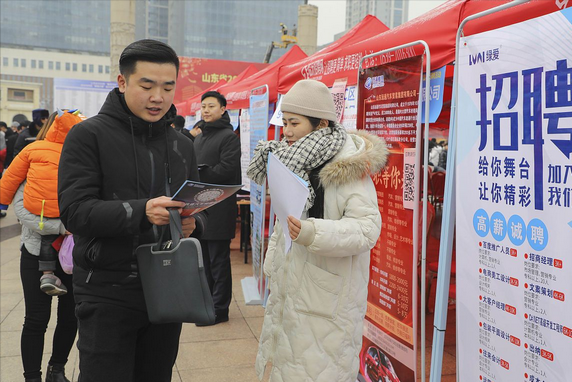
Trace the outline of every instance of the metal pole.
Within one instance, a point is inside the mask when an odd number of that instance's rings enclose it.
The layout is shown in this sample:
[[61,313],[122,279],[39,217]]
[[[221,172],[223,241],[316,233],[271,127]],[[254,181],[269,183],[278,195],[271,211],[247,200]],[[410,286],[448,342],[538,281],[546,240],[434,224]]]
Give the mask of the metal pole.
[[[428,44],[423,40],[418,40],[413,42],[401,45],[372,54],[363,57],[360,61],[358,72],[357,98],[359,101],[359,76],[362,70],[362,64],[364,60],[390,52],[404,48],[417,45],[423,45],[425,49],[426,63],[425,111],[424,142],[424,157],[423,161],[424,165],[423,190],[423,212],[422,237],[425,238],[427,233],[427,197],[428,179],[426,173],[428,162],[429,110],[429,93],[430,73],[431,69],[430,62],[430,52]],[[422,240],[421,269],[421,312],[425,315],[426,293],[426,239]],[[415,203],[413,221],[414,226],[413,233],[413,247],[414,257],[417,257],[418,251],[418,228],[419,213],[418,209],[419,197],[419,192],[415,192],[414,203]],[[421,382],[425,382],[425,323],[425,319],[421,319],[421,373]],[[417,332],[416,328],[417,314],[416,288],[414,284],[413,292],[414,326],[414,342],[417,338]],[[415,176],[418,180],[420,171],[419,167],[420,158],[418,157],[416,162],[415,171]],[[416,137],[419,138],[421,131],[420,123],[417,127]]]
[[[434,331],[431,362],[430,381],[437,382],[441,380],[443,350],[446,327],[452,253],[452,244],[454,233],[456,206],[455,173],[456,157],[456,135],[457,125],[458,71],[456,68],[454,72],[449,132],[449,153],[447,157],[447,175],[445,185],[441,235],[440,242],[438,276],[437,281],[435,315],[434,320]],[[455,65],[459,59],[459,44],[463,28],[467,22],[485,16],[528,2],[530,0],[515,0],[515,1],[469,16],[462,21],[457,32],[456,42]]]

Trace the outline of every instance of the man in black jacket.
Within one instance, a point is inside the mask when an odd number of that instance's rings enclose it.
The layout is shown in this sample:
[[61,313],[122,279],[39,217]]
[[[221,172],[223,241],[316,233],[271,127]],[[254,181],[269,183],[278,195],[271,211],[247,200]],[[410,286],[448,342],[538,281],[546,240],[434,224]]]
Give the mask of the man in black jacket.
[[[241,172],[240,159],[241,153],[240,140],[233,130],[226,107],[226,100],[223,95],[215,91],[210,91],[203,94],[201,98],[201,113],[204,123],[201,128],[202,132],[195,138],[194,145],[197,155],[201,183],[236,185],[241,183]],[[201,244],[206,272],[213,298],[216,316],[215,324],[228,321],[229,306],[232,298],[232,282],[230,256],[230,241],[235,236],[237,215],[236,194],[209,208],[209,220],[213,222],[202,235]]]
[[[59,203],[62,221],[68,230],[74,234],[74,295],[77,303],[76,312],[79,322],[80,382],[170,381],[173,367],[177,355],[181,324],[151,324],[148,319],[141,283],[137,273],[135,250],[139,245],[156,242],[160,232],[169,222],[169,209],[181,209],[185,203],[172,201],[170,197],[187,179],[199,180],[192,142],[169,127],[177,112],[172,104],[179,66],[178,57],[171,47],[158,41],[141,40],[128,45],[121,55],[119,63],[118,87],[110,92],[98,115],[75,126],[65,140],[59,167]],[[205,216],[198,214],[182,220],[184,236],[204,230]]]
[[194,136],[188,131],[190,130],[185,129],[185,119],[182,115],[177,115],[174,120],[172,124],[172,127],[178,132],[182,134],[188,138],[192,141],[194,141]]
[[29,144],[35,141],[37,135],[43,126],[47,122],[49,115],[49,111],[46,109],[34,109],[32,112],[33,118],[32,122],[30,122],[29,126],[21,131],[14,145],[13,157],[17,156],[20,151]]
[[14,157],[14,150],[15,144],[19,136],[20,132],[22,128],[25,124],[29,125],[29,121],[24,121],[21,126],[17,121],[13,121],[11,130],[12,134],[6,137],[6,158],[4,164],[4,168],[8,168],[12,161]]

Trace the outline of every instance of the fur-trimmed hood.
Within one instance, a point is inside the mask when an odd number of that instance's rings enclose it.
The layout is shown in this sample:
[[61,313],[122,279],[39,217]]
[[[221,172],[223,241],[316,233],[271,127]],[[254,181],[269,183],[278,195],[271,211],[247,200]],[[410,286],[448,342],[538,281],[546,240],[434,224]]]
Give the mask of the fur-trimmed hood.
[[382,138],[363,131],[348,132],[348,138],[345,144],[340,151],[320,172],[320,180],[323,187],[338,185],[355,182],[367,176],[373,175],[377,173],[385,166],[389,152],[385,142]]

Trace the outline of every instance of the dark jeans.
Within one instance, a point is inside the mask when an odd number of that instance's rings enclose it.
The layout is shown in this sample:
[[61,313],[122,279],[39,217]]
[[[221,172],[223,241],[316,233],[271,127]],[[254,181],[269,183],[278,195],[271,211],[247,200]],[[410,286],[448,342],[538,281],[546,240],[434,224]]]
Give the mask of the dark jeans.
[[104,303],[80,302],[75,309],[79,322],[79,335],[78,346],[80,357],[80,369],[79,382],[171,382],[172,370],[178,353],[179,339],[182,325],[173,323],[158,325],[149,323],[147,313],[112,304]]
[[[24,377],[29,378],[36,378],[41,377],[41,367],[45,333],[50,319],[51,311],[52,297],[46,294],[40,290],[40,278],[43,274],[38,269],[38,256],[31,255],[23,245],[21,246],[21,255],[20,272],[24,295],[25,305],[25,318],[21,338],[21,353],[24,370]],[[68,293],[58,297],[57,323],[53,339],[52,355],[48,363],[64,365],[67,363],[69,353],[74,343],[77,330],[77,322],[74,311],[72,276],[64,273],[58,261],[54,272],[68,289]]]
[[230,246],[231,240],[200,240],[207,278],[212,295],[216,314],[219,316],[228,316],[229,307],[232,297],[232,281],[230,255]]

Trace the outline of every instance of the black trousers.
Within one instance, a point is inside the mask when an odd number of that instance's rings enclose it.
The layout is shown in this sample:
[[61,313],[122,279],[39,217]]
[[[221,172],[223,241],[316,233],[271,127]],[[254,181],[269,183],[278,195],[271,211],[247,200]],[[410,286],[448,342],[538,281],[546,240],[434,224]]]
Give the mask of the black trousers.
[[177,355],[182,324],[178,323],[157,325],[149,323],[147,313],[112,304],[105,303],[81,302],[76,306],[76,313],[79,323],[79,335],[78,346],[80,358],[80,369],[79,382],[171,382],[172,371]]
[[[21,252],[20,272],[24,295],[25,307],[25,316],[21,339],[21,353],[25,378],[41,378],[41,368],[45,334],[51,315],[52,296],[43,293],[40,289],[40,278],[43,274],[38,270],[39,264],[39,258],[29,253],[26,248],[22,245]],[[59,263],[56,262],[55,276],[57,275],[68,289],[68,293],[58,297],[57,323],[53,338],[52,354],[49,363],[63,365],[67,363],[68,357],[75,340],[77,329],[77,322],[74,311],[75,307],[73,296],[72,276],[64,273]]]
[[232,281],[230,255],[230,246],[231,240],[200,240],[207,278],[212,295],[216,314],[219,316],[228,316],[229,307],[232,297]]

